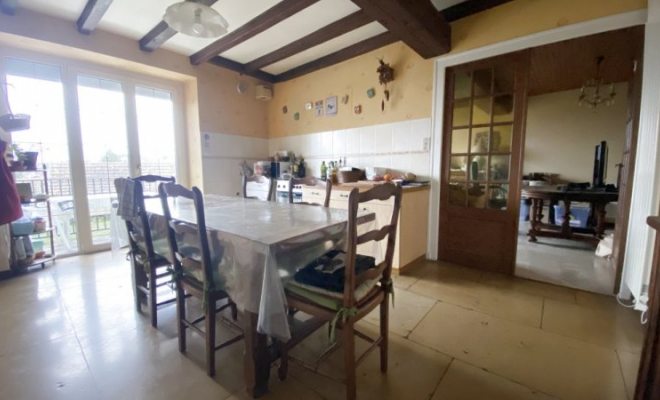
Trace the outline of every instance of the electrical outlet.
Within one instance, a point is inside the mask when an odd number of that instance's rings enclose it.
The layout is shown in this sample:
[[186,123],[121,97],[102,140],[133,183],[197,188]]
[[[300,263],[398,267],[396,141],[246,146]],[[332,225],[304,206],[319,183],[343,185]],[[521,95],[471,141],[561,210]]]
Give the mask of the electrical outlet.
[[423,150],[426,151],[430,151],[431,142],[430,137],[425,137],[423,140]]

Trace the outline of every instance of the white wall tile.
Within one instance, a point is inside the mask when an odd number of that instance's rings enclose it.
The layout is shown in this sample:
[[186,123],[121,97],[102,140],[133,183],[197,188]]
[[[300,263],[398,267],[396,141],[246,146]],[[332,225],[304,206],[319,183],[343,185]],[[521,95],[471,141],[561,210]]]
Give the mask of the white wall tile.
[[375,149],[376,153],[380,154],[385,153],[392,153],[392,124],[384,124],[382,125],[377,125],[375,131]]
[[346,130],[346,155],[355,155],[360,154],[360,129],[356,128]]
[[410,171],[418,176],[418,180],[430,180],[430,153],[424,153],[420,154],[411,155],[410,162]]
[[391,156],[389,155],[381,155],[373,157],[373,164],[371,165],[367,165],[365,166],[370,166],[389,169],[391,168]]
[[391,164],[390,168],[395,172],[404,173],[409,172],[410,168],[411,160],[412,156],[408,154],[396,154],[391,156]]
[[375,153],[375,127],[370,126],[368,127],[364,127],[360,128],[360,154],[371,154]]
[[323,132],[321,135],[321,150],[320,154],[325,157],[334,155],[333,154],[333,132],[331,131],[326,131],[328,132]]
[[425,119],[420,119],[411,121],[411,151],[423,151],[423,138],[431,138],[431,121],[430,117]]
[[320,156],[322,147],[321,142],[321,133],[315,133],[310,135],[310,156],[315,157]]
[[339,130],[333,132],[333,155],[336,156],[342,157],[346,155],[347,130]]
[[403,121],[396,123],[392,124],[392,151],[397,153],[410,151],[411,145],[411,121]]

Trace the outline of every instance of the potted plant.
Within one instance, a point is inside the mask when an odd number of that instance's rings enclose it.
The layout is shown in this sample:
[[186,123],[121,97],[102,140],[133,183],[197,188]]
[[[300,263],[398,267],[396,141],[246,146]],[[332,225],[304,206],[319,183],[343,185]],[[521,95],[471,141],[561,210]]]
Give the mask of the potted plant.
[[25,155],[20,147],[16,144],[10,144],[7,148],[7,153],[4,155],[9,162],[10,166],[13,171],[21,171],[26,170]]

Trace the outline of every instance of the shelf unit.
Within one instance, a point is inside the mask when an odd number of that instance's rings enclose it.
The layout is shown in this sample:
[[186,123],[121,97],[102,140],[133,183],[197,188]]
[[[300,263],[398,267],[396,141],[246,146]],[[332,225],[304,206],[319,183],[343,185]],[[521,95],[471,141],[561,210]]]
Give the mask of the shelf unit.
[[[48,184],[48,173],[46,169],[35,170],[13,171],[15,179],[19,178],[21,174],[28,173],[38,173],[42,174],[42,178],[44,193],[47,199],[32,199],[28,202],[22,203],[23,208],[28,207],[41,208],[40,205],[45,205],[44,209],[47,211],[47,225],[46,229],[38,232],[33,232],[29,234],[19,235],[12,233],[12,238],[15,239],[19,237],[30,237],[42,234],[48,234],[50,245],[50,252],[43,257],[39,258],[28,264],[18,264],[15,260],[11,267],[14,269],[25,269],[40,265],[43,269],[46,263],[50,262],[54,262],[56,258],[54,238],[54,229],[52,211],[51,206],[49,185]],[[12,246],[14,246],[14,240],[12,240]]]

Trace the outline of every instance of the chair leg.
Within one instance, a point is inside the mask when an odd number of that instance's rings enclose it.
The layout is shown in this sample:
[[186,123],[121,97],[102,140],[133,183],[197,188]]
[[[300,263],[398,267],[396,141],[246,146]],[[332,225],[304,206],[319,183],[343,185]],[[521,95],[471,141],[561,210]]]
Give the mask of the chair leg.
[[355,348],[354,325],[354,321],[347,321],[344,325],[342,329],[344,343],[343,344],[344,348],[346,384],[346,400],[356,400],[357,396],[356,381],[356,371]]
[[206,346],[206,352],[207,374],[212,377],[215,375],[215,324],[216,318],[215,301],[208,301],[206,308],[205,326]]
[[178,338],[179,344],[179,351],[183,354],[186,350],[186,327],[183,322],[186,317],[186,310],[185,306],[186,296],[184,289],[179,287],[177,283],[176,305],[177,309]]
[[232,320],[237,321],[238,317],[238,310],[236,305],[231,299],[227,300],[230,302],[231,306],[230,305],[231,311]]
[[156,277],[156,273],[155,269],[151,269],[149,276],[149,303],[151,323],[152,327],[157,328],[157,289],[156,284],[157,286],[155,275]]
[[389,329],[389,294],[386,294],[384,299],[380,306],[380,335],[382,338],[380,345],[380,356],[381,372],[386,374],[388,367],[388,351]]

